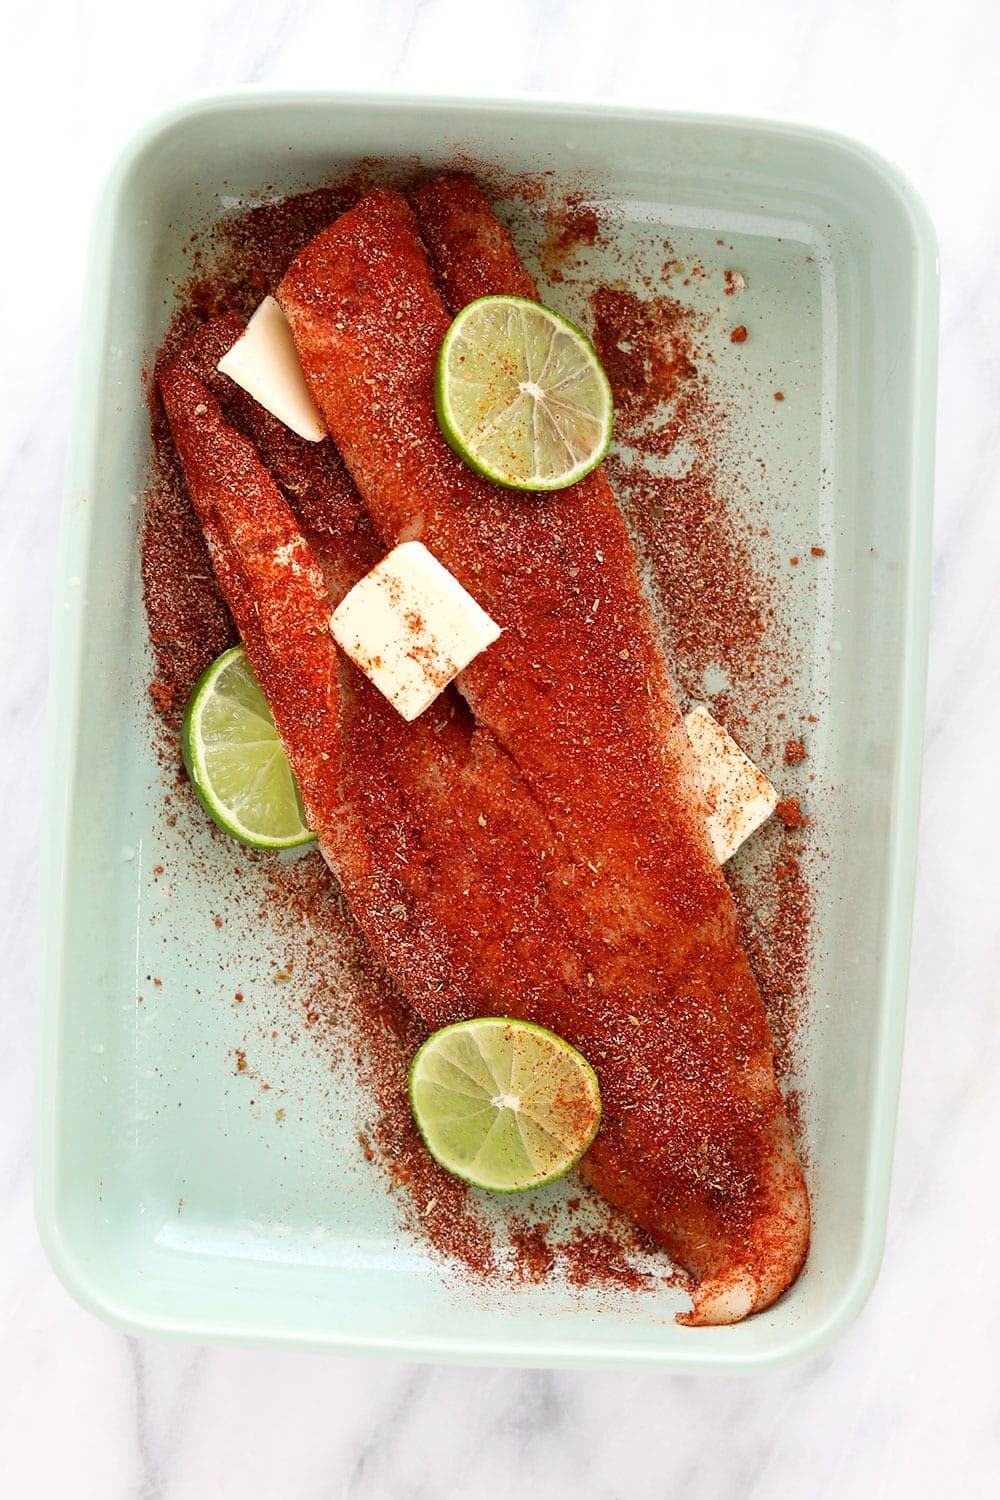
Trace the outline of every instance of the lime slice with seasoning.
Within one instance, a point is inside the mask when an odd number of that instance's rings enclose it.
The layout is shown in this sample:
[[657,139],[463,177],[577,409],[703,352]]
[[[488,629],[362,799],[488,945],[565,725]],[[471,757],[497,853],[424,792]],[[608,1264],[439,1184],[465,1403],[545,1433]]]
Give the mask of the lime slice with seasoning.
[[409,1094],[414,1118],[431,1156],[450,1173],[476,1187],[507,1193],[529,1190],[564,1176],[590,1146],[600,1123],[601,1108],[598,1081],[593,1069],[573,1047],[551,1032],[530,1023],[502,1018],[478,1018],[448,1026],[432,1034],[417,1052],[410,1069]]
[[465,307],[452,322],[441,347],[436,371],[435,402],[439,425],[452,448],[478,473],[507,487],[536,491],[561,489],[578,481],[602,461],[612,436],[613,404],[610,386],[592,343],[577,326],[538,303],[511,295],[481,298]]
[[182,724],[182,755],[191,783],[206,810],[220,827],[244,844],[257,849],[284,849],[312,841],[315,836],[308,828],[298,788],[267,703],[242,646],[225,651],[199,678],[186,707]]

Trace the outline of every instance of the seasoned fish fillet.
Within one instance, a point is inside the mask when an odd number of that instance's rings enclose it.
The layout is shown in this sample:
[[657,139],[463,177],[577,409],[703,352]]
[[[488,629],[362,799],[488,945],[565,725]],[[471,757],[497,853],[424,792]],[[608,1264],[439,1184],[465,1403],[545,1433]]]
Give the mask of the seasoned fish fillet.
[[606,483],[599,477],[552,496],[510,495],[477,478],[450,452],[436,428],[431,397],[434,361],[449,318],[433,281],[412,213],[402,196],[382,190],[369,196],[305,249],[278,289],[312,388],[379,532],[388,543],[419,535],[506,628],[502,640],[468,669],[460,683],[479,725],[490,730],[518,769],[574,871],[560,902],[588,962],[586,1007],[568,1022],[534,1012],[589,1053],[613,1106],[583,1169],[606,1196],[623,1206],[701,1280],[692,1321],[728,1321],[767,1304],[798,1274],[808,1241],[808,1203],[777,1085],[764,1011],[737,936],[732,900],[709,848],[691,757],[621,518]]
[[316,443],[296,434],[216,366],[245,331],[246,323],[235,313],[219,315],[197,328],[173,358],[175,366],[181,365],[202,381],[216,398],[227,421],[253,443],[262,462],[285,496],[314,553],[321,561],[335,603],[383,555],[379,539],[337,449],[329,439]]

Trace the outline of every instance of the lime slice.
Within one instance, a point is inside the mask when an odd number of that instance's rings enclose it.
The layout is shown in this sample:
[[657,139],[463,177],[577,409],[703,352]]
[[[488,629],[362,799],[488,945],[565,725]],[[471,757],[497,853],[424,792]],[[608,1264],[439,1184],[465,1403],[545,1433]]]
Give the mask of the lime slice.
[[182,724],[182,753],[187,773],[201,802],[217,824],[242,843],[261,850],[286,848],[309,842],[316,836],[308,829],[298,788],[265,698],[242,646],[235,646],[218,657],[197,682],[186,707]]
[[475,471],[505,486],[526,490],[552,490],[570,486],[592,470],[603,459],[611,440],[613,416],[612,390],[592,344],[580,329],[540,303],[512,296],[485,297],[466,306],[454,319],[442,343],[436,371],[435,402],[438,421],[449,444]]
[[410,1069],[409,1090],[413,1115],[429,1152],[444,1169],[474,1186],[497,1192],[527,1191],[565,1175],[589,1147],[599,1126],[601,1110],[598,1080],[592,1068],[570,1044],[537,1025],[503,1018],[478,1018],[448,1026],[432,1034],[417,1052]]

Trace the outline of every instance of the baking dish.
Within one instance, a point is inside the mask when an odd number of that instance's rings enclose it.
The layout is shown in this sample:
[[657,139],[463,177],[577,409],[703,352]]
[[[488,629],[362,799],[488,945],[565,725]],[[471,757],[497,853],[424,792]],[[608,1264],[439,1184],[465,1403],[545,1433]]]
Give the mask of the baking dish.
[[[198,99],[153,122],[132,141],[112,172],[95,219],[60,553],[52,685],[37,1147],[37,1214],[42,1239],[59,1274],[83,1304],[129,1330],[499,1363],[608,1363],[738,1371],[814,1352],[852,1318],[876,1278],[884,1233],[902,1039],[917,817],[927,621],[937,302],[934,235],[915,193],[892,167],[857,143],[792,125],[563,104],[244,92]],[[553,1285],[470,1286],[401,1233],[383,1182],[355,1167],[358,1104],[348,1072],[331,1081],[327,1064],[284,1027],[262,1028],[257,1063],[298,1105],[281,1120],[233,1083],[231,992],[264,990],[266,962],[232,904],[221,846],[164,817],[164,789],[145,703],[149,669],[136,544],[150,449],[143,374],[166,327],[191,235],[231,206],[325,181],[364,157],[406,166],[474,162],[512,174],[550,172],[602,198],[623,226],[659,226],[675,247],[710,264],[720,238],[737,247],[761,313],[752,358],[797,390],[765,437],[770,477],[757,498],[779,547],[784,535],[823,535],[828,561],[818,595],[788,593],[796,669],[827,708],[810,749],[812,772],[825,793],[811,1024],[799,1079],[816,1230],[807,1270],[769,1312],[731,1328],[687,1330],[673,1324],[681,1294],[599,1296]]]

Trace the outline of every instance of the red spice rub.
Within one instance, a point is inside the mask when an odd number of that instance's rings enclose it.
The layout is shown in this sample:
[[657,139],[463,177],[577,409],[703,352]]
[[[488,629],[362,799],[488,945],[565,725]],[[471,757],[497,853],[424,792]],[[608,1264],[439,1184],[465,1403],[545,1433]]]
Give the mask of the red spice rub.
[[693,318],[670,297],[641,298],[630,290],[598,288],[592,298],[595,341],[615,392],[617,437],[637,456],[612,457],[605,466],[652,578],[656,595],[667,615],[674,677],[692,697],[704,696],[704,674],[723,665],[732,677],[753,676],[758,669],[770,609],[766,584],[753,565],[748,530],[734,523],[716,473],[714,457],[718,423],[697,364]]
[[[579,1229],[562,1236],[551,1233],[548,1224],[533,1222],[517,1217],[511,1223],[511,1241],[516,1257],[516,1273],[520,1279],[535,1282],[543,1281],[555,1273],[561,1274],[570,1285],[583,1287],[595,1284],[634,1292],[654,1290],[657,1278],[649,1271],[636,1265],[635,1257],[656,1248],[633,1229],[617,1225],[613,1228],[592,1230]],[[685,1289],[691,1291],[691,1281],[684,1281]]]
[[751,882],[734,870],[730,877],[740,915],[741,935],[767,1003],[779,1074],[794,1072],[796,1048],[804,1018],[804,1000],[808,984],[813,898],[801,860],[801,829],[791,839],[777,822],[757,836],[764,845]]
[[236,640],[236,629],[215,581],[205,541],[182,484],[177,466],[158,423],[153,435],[156,455],[153,479],[146,493],[141,568],[147,614],[157,670],[150,691],[157,711],[173,719],[178,719],[194,683],[211,661]]
[[[541,249],[541,262],[544,273],[553,283],[564,280],[564,271],[576,261],[580,249],[595,245],[601,238],[601,220],[595,207],[585,201],[581,193],[577,192],[549,201],[546,212],[546,237]],[[453,182],[455,178],[447,178],[445,182]]]
[[689,318],[681,304],[667,297],[643,299],[626,288],[598,287],[592,298],[596,348],[615,393],[617,420],[624,419],[627,432],[653,415],[664,402],[677,399],[698,376],[689,335]]
[[809,821],[802,814],[800,803],[798,797],[791,797],[778,802],[775,811],[777,816],[787,830],[794,830],[800,828]]
[[[630,1292],[653,1289],[654,1279],[650,1272],[638,1269],[623,1253],[617,1241],[605,1231],[580,1231],[560,1246],[557,1260],[561,1263],[568,1281],[573,1285],[586,1286],[594,1282],[615,1285]],[[693,1296],[693,1288],[690,1278],[680,1276],[676,1282]],[[674,1277],[665,1277],[673,1283]]]
[[[361,173],[334,187],[322,188],[252,207],[219,222],[214,233],[220,254],[208,275],[194,274],[184,289],[186,307],[202,320],[234,311],[247,319],[266,294],[275,286],[294,257],[313,236],[355,202],[363,188],[365,174]],[[196,267],[202,259],[200,248],[194,255]]]

